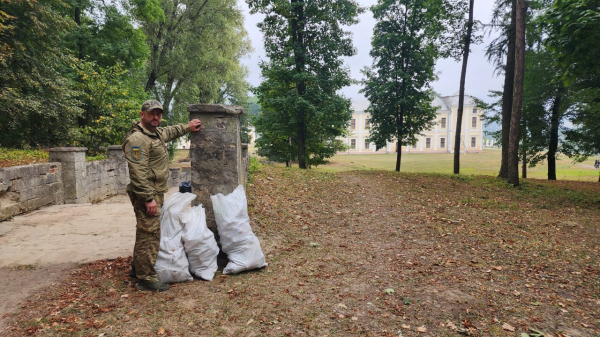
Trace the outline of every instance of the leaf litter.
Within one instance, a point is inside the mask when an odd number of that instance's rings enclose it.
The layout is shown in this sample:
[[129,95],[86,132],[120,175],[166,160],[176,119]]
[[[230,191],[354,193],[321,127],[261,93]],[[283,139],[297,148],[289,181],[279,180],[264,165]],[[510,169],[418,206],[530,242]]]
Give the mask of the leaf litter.
[[392,172],[360,171],[335,174],[270,166],[264,166],[248,188],[249,206],[253,229],[259,238],[269,264],[265,269],[233,276],[219,275],[211,282],[194,281],[175,285],[165,293],[140,292],[135,289],[135,280],[128,277],[130,259],[103,260],[83,265],[64,281],[29,299],[11,319],[11,325],[1,334],[8,336],[126,336],[131,335],[200,336],[399,336],[462,336],[594,336],[600,334],[600,300],[597,295],[600,282],[599,202],[600,188],[594,183],[526,181],[520,189],[510,188],[493,178],[475,176],[464,179],[443,175],[398,174]]

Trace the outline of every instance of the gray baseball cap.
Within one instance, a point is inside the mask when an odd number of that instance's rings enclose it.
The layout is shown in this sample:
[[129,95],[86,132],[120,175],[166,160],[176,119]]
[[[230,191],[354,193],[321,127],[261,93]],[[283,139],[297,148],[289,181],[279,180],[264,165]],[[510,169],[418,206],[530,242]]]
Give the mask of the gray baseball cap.
[[141,110],[144,111],[151,111],[155,109],[160,109],[162,112],[163,110],[163,106],[159,101],[155,100],[146,100],[142,105]]

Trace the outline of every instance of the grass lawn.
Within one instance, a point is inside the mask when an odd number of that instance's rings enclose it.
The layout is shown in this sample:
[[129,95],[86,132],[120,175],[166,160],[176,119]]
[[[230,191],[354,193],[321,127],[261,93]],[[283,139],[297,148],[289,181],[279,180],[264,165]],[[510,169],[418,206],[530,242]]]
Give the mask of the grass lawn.
[[[396,154],[381,154],[363,155],[343,154],[332,157],[329,164],[320,166],[315,169],[331,172],[339,172],[355,170],[380,170],[391,171],[395,170]],[[401,171],[419,173],[453,173],[454,154],[402,154]],[[494,176],[498,175],[501,159],[501,149],[486,149],[482,152],[465,154],[460,156],[461,166],[460,173],[467,175],[487,175]],[[599,171],[592,166],[596,158],[590,158],[582,163],[573,163],[567,156],[561,155],[557,161],[557,180],[598,181]],[[547,179],[547,162],[545,161],[532,168],[528,168],[528,178]]]

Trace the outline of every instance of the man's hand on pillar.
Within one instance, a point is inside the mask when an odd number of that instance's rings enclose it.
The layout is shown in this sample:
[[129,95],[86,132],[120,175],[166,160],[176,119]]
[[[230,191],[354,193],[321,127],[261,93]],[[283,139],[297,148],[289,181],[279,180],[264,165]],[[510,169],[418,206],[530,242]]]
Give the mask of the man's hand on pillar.
[[188,124],[190,131],[195,132],[199,131],[202,125],[202,122],[198,119],[192,119]]

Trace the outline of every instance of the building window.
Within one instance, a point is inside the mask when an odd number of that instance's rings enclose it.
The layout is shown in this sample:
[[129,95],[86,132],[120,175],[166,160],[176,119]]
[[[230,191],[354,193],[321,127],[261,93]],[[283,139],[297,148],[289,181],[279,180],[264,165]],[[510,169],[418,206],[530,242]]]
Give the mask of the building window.
[[417,143],[416,141],[412,146],[412,149],[417,149],[418,148]]
[[477,117],[472,117],[472,128],[476,128],[477,126]]
[[354,130],[356,127],[356,121],[355,119],[351,119],[350,124],[350,129]]
[[365,141],[364,148],[365,150],[369,150],[370,146],[370,143],[367,141]]
[[444,117],[442,118],[441,119],[441,123],[440,121],[441,127],[442,128],[446,128],[446,118]]
[[475,148],[476,146],[476,142],[477,144],[476,139],[478,138],[474,137],[471,137],[471,148]]
[[351,139],[350,142],[350,149],[355,150],[356,148],[356,139]]
[[473,109],[472,113],[475,114],[479,113],[478,112],[478,109],[477,108],[473,108]]
[[365,119],[365,128],[370,128],[371,126],[370,119]]
[[426,138],[426,147],[427,149],[431,148],[431,138]]
[[446,139],[444,138],[440,138],[440,148],[445,148],[446,143]]

